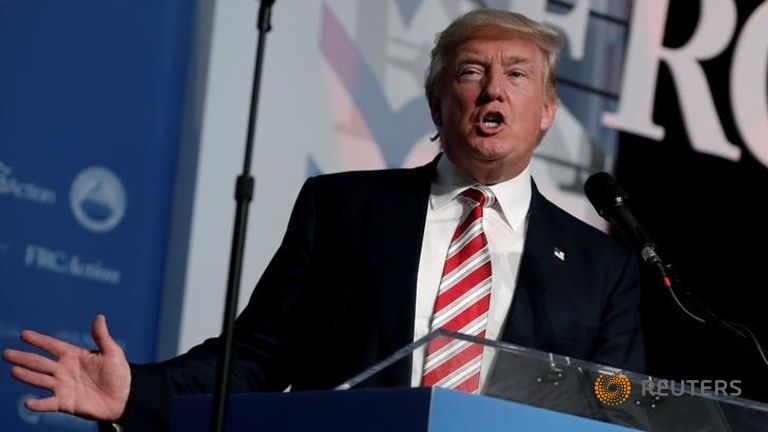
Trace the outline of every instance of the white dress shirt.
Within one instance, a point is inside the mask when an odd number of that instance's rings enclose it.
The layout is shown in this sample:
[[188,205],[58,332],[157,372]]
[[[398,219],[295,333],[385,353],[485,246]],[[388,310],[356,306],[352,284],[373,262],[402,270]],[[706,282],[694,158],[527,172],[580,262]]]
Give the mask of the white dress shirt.
[[[527,168],[515,178],[489,186],[497,199],[493,206],[484,209],[483,226],[491,254],[492,284],[490,306],[485,338],[496,340],[500,336],[513,296],[523,249],[527,223],[527,217],[532,193],[530,172]],[[429,333],[431,319],[446,255],[451,239],[467,204],[457,198],[459,194],[477,182],[457,169],[444,154],[438,163],[435,177],[432,181],[418,272],[414,333],[414,341]],[[412,386],[420,386],[424,359],[422,350],[414,354],[412,361]],[[487,349],[483,354],[480,383],[482,389],[492,358]]]

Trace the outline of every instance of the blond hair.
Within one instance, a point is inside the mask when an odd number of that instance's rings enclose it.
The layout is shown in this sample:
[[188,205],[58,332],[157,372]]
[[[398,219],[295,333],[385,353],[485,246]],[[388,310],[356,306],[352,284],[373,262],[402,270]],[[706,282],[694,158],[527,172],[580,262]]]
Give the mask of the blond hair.
[[470,12],[456,19],[443,31],[437,35],[435,44],[430,54],[430,63],[425,75],[424,87],[430,109],[434,111],[440,81],[445,75],[445,70],[453,50],[462,43],[472,39],[474,33],[484,27],[500,27],[530,38],[533,43],[540,49],[545,59],[544,78],[548,97],[555,98],[555,76],[554,71],[558,60],[561,41],[559,34],[552,29],[515,12],[492,9],[479,9]]

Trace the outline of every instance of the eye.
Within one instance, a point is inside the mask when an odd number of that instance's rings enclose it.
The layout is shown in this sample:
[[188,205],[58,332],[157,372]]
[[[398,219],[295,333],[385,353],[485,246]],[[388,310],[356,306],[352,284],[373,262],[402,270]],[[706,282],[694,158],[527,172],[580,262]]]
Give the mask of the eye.
[[478,67],[474,66],[468,67],[463,67],[458,70],[457,77],[462,80],[476,80],[482,77],[483,73],[482,69]]
[[519,70],[512,70],[508,72],[507,75],[512,78],[522,78],[526,76],[526,75],[523,71]]

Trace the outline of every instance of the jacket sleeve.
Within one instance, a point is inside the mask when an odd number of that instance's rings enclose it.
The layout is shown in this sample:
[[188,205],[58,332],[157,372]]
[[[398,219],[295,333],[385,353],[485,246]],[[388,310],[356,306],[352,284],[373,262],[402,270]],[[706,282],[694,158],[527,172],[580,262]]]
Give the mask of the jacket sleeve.
[[[296,333],[301,324],[297,311],[299,300],[312,274],[312,260],[315,232],[315,179],[308,179],[302,188],[293,209],[286,233],[280,246],[258,283],[245,310],[237,317],[233,346],[230,392],[267,391],[281,391],[291,384],[294,367],[293,358],[290,354]],[[193,348],[185,354],[161,363],[131,366],[132,382],[126,410],[120,422],[127,432],[138,431],[168,430],[173,396],[209,393],[213,391],[220,338],[212,338]]]

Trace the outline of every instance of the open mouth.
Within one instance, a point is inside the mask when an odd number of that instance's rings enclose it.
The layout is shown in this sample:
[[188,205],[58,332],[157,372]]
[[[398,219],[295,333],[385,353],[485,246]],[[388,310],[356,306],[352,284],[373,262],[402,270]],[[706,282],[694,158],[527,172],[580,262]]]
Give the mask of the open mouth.
[[497,128],[501,126],[504,122],[504,116],[499,112],[489,112],[481,116],[479,124],[481,128],[489,131]]

